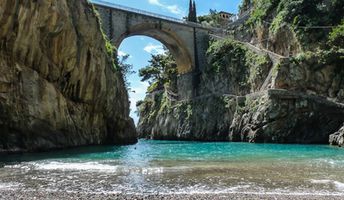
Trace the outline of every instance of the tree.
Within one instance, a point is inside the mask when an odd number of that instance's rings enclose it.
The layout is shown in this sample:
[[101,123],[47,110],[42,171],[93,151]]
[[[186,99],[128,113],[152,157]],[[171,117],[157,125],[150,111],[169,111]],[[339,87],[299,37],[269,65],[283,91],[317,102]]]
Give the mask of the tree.
[[197,22],[197,16],[196,5],[195,1],[190,0],[189,5],[189,11],[188,15],[187,20],[191,22]]
[[131,55],[127,54],[117,58],[117,63],[121,72],[122,73],[125,84],[125,85],[129,90],[130,86],[130,83],[128,79],[128,76],[135,73],[135,71],[133,71],[133,66],[132,64],[128,64],[127,61],[130,56]]
[[189,11],[187,20],[190,21],[192,20],[193,11],[193,7],[192,0],[190,0],[189,3]]
[[329,41],[331,45],[341,47],[339,48],[344,48],[344,20],[343,20],[341,25],[340,25],[333,29],[331,33],[330,32]]
[[221,19],[219,14],[216,10],[210,9],[208,15],[199,16],[198,18],[198,22],[202,24],[211,26],[216,27],[217,27],[221,26]]
[[193,22],[197,22],[197,10],[195,1],[193,1],[193,14],[192,18]]
[[151,92],[158,89],[162,89],[163,87],[166,83],[170,83],[170,85],[175,85],[176,80],[177,76],[177,71],[176,64],[172,56],[168,51],[166,54],[151,55],[153,56],[149,62],[149,65],[139,70],[139,76],[141,77],[141,81],[149,81],[150,85],[149,91],[147,92]]

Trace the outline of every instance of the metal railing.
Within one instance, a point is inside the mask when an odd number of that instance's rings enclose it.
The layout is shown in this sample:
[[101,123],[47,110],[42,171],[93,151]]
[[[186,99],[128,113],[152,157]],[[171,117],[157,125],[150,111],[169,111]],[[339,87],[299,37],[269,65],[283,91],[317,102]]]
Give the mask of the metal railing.
[[169,21],[185,25],[189,26],[202,28],[207,29],[214,29],[213,27],[207,26],[193,22],[191,22],[176,18],[159,14],[142,10],[125,6],[109,2],[102,0],[88,0],[93,4],[103,6],[120,10],[139,14],[147,16],[165,20],[165,21]]

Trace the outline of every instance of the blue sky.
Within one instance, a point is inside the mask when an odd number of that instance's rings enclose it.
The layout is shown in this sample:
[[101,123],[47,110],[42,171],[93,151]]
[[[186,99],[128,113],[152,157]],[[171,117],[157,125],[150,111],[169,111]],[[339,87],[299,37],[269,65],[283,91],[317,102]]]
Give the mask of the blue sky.
[[[125,39],[119,47],[118,55],[129,54],[130,56],[127,63],[132,64],[134,68],[134,71],[138,72],[139,69],[148,65],[148,60],[151,58],[151,54],[163,53],[163,48],[161,43],[155,39],[143,36],[134,36]],[[106,1],[117,4],[159,14],[181,19],[187,15],[189,0],[104,0]],[[242,0],[196,0],[197,10],[198,15],[208,14],[210,9],[214,9],[218,11],[224,11],[233,13],[237,13],[238,7],[241,1]],[[132,90],[129,94],[131,103],[131,116],[137,124],[138,118],[135,112],[136,110],[136,102],[144,99],[148,83],[146,82],[141,82],[138,73],[129,76],[129,80]]]

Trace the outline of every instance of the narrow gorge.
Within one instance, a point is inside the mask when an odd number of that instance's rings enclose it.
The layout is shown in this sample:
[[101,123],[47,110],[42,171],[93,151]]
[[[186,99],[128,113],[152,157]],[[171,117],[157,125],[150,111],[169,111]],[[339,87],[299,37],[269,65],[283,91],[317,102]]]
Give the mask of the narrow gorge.
[[[6,0],[1,2],[0,13],[0,150],[6,152],[37,151],[89,145],[112,144],[132,144],[137,141],[137,137],[164,140],[222,141],[268,143],[331,144],[342,146],[344,141],[343,130],[344,116],[343,21],[340,17],[344,7],[341,1],[325,2],[298,2],[274,0],[258,1],[243,1],[240,10],[240,19],[221,29],[210,29],[194,23],[172,22],[144,15],[122,13],[117,16],[127,19],[126,25],[115,21],[108,25],[116,16],[105,7],[96,9],[88,0],[74,1],[12,1]],[[125,86],[122,72],[115,59],[116,50],[107,38],[118,35],[118,42],[133,34],[145,34],[152,37],[162,33],[161,38],[177,59],[175,65],[179,72],[161,83],[151,86],[144,101],[138,103],[140,119],[137,129],[129,115],[128,91]],[[180,42],[184,36],[184,41],[193,42],[194,48]],[[146,22],[147,28],[138,22],[142,19]],[[174,35],[167,31],[176,30]],[[206,54],[202,57],[203,49]]]
[[145,0],[0,0],[0,199],[12,200],[23,199],[47,200],[104,199],[130,200],[135,199],[163,200],[269,199],[288,200],[293,199],[344,200],[344,136],[344,0]]

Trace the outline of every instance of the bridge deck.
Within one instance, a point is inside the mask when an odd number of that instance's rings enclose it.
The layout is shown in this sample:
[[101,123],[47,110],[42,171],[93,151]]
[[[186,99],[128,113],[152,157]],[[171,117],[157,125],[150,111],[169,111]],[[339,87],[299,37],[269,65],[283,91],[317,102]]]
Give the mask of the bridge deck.
[[159,19],[166,21],[180,24],[186,26],[205,29],[209,29],[211,30],[215,28],[211,27],[205,26],[204,25],[192,22],[191,22],[176,18],[158,14],[142,10],[129,7],[113,3],[102,0],[90,0],[91,3],[95,5],[106,7],[113,9],[129,12],[142,15]]

